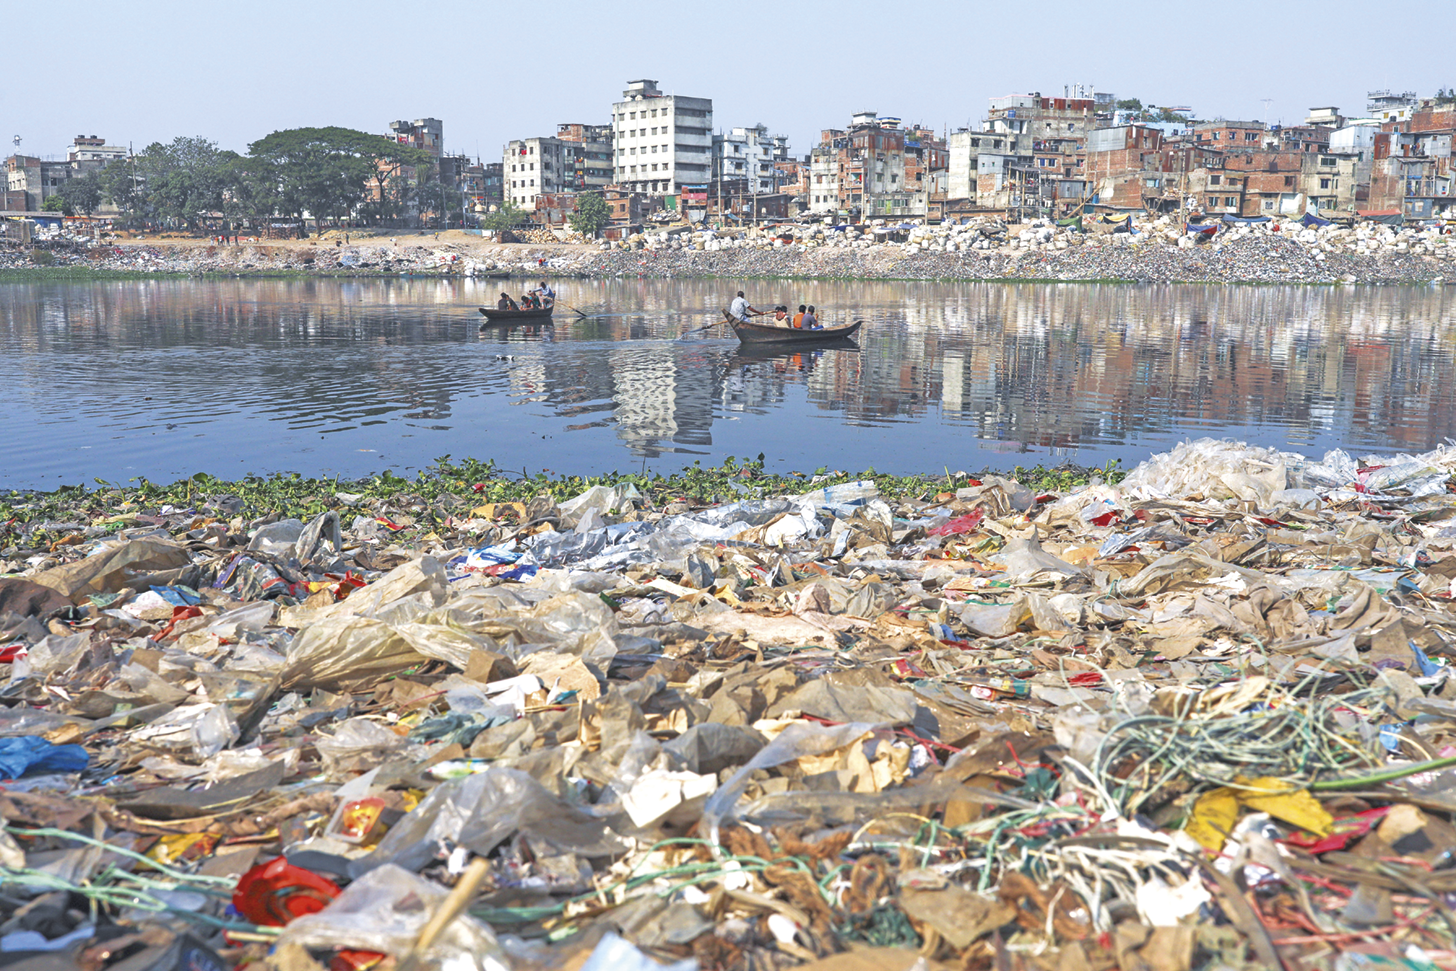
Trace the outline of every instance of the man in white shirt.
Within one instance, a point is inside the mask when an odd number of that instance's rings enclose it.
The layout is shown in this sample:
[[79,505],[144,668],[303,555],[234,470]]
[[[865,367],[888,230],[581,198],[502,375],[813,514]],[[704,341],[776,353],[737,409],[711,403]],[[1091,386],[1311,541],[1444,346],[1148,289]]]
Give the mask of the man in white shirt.
[[759,316],[764,314],[751,306],[746,299],[743,291],[738,291],[736,296],[730,304],[729,311],[730,315],[742,322],[747,322],[749,315]]

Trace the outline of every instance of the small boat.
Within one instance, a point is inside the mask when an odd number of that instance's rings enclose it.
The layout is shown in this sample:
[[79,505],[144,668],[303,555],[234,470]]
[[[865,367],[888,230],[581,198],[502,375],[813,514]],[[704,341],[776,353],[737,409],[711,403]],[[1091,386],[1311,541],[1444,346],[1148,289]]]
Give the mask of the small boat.
[[725,309],[722,316],[730,323],[742,343],[820,343],[848,338],[854,335],[862,325],[863,321],[840,327],[808,330],[738,321]]
[[484,307],[479,308],[480,314],[487,319],[487,324],[501,324],[515,322],[550,322],[555,304],[538,309],[518,310],[502,310]]

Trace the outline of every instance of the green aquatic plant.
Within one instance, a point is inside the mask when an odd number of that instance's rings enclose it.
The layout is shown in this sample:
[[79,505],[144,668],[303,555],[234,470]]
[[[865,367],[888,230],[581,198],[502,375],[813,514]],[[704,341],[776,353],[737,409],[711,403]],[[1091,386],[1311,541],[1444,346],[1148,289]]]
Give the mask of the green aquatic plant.
[[443,509],[466,511],[485,502],[527,502],[544,494],[559,502],[597,485],[633,485],[658,508],[679,501],[697,505],[789,494],[861,480],[871,480],[886,498],[929,498],[990,474],[1011,478],[1036,491],[1066,491],[1091,482],[1095,476],[1113,484],[1124,476],[1115,458],[1099,468],[1070,465],[973,473],[944,471],[939,474],[895,475],[870,469],[853,471],[821,467],[812,472],[767,470],[762,454],[750,460],[729,456],[718,466],[691,465],[674,472],[638,471],[580,475],[542,470],[506,470],[490,460],[440,458],[410,479],[389,469],[355,480],[304,476],[291,471],[226,480],[204,472],[163,485],[140,476],[123,484],[96,479],[93,485],[65,485],[49,491],[16,490],[0,493],[0,548],[10,545],[6,532],[27,531],[27,546],[38,546],[37,539],[72,534],[84,526],[103,533],[135,524],[134,516],[196,510],[200,518],[227,516],[206,507],[228,497],[242,501],[238,515],[253,518],[269,515],[307,519],[347,505],[364,509],[371,501],[418,508],[422,515]]

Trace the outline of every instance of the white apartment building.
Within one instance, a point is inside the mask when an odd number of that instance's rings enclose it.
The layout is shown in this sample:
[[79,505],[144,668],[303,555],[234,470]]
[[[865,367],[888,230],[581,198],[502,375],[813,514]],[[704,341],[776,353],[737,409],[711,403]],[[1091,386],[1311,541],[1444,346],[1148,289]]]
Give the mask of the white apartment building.
[[506,203],[525,210],[534,210],[537,197],[544,193],[556,193],[575,190],[574,169],[575,145],[554,137],[538,137],[511,141],[504,147],[502,172],[503,184],[503,198]]
[[558,136],[513,140],[503,148],[503,201],[527,210],[534,209],[538,195],[602,189],[610,182],[610,145],[605,139],[610,136],[605,126],[566,124],[558,126]]
[[839,211],[839,157],[837,151],[830,145],[823,145],[813,148],[810,157],[809,199],[809,212],[819,214],[831,214]]
[[104,164],[127,158],[129,154],[127,147],[106,144],[105,139],[95,135],[87,136],[77,135],[68,149],[67,162],[100,162]]
[[621,100],[613,105],[612,122],[614,156],[614,181],[627,189],[652,195],[676,193],[685,185],[707,185],[712,175],[713,149],[712,99],[661,94],[655,80],[642,79],[629,82]]
[[727,181],[744,180],[747,184],[747,192],[765,194],[778,191],[774,162],[788,160],[789,156],[787,135],[770,135],[766,125],[760,124],[755,126],[733,128],[726,135],[714,136],[714,144],[718,177]]

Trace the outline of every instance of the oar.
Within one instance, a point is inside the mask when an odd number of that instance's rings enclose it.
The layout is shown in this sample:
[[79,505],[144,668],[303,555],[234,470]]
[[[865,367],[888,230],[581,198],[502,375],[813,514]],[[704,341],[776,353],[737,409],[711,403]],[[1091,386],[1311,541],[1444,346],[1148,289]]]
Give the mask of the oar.
[[717,320],[713,323],[708,325],[690,330],[678,336],[680,338],[703,332],[720,326],[730,320],[726,315]]
[[563,305],[577,314],[583,319],[590,319],[589,315],[570,305]]

